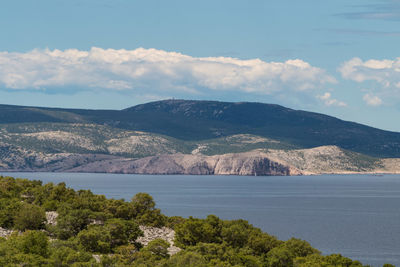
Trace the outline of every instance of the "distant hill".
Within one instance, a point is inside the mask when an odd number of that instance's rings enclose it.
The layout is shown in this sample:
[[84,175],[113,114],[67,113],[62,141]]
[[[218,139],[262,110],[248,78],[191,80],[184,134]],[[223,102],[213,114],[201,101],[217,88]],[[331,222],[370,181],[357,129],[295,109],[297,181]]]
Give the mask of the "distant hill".
[[[341,120],[327,115],[290,109],[278,105],[242,102],[235,103],[210,101],[166,100],[139,105],[122,110],[94,110],[30,107],[7,105],[0,105],[0,126],[9,128],[16,124],[37,125],[48,122],[46,131],[52,131],[50,124],[68,124],[75,123],[97,125],[118,131],[142,131],[151,135],[162,136],[172,142],[178,152],[188,153],[197,147],[200,143],[218,139],[219,148],[223,153],[234,152],[229,150],[235,147],[223,142],[229,136],[245,134],[273,140],[280,143],[279,148],[309,148],[321,146],[333,145],[348,150],[365,154],[370,156],[386,158],[393,157],[400,157],[400,133],[381,130],[356,123]],[[239,152],[246,151],[243,145]],[[100,153],[104,147],[97,147]],[[208,145],[208,152],[214,149]]]

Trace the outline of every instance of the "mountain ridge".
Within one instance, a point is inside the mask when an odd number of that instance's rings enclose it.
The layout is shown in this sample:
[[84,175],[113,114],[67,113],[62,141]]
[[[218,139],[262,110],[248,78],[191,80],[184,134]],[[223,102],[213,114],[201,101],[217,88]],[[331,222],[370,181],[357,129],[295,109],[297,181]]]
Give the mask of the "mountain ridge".
[[213,101],[175,100],[164,100],[138,105],[122,110],[103,110],[47,108],[5,105],[0,105],[0,171],[102,172],[150,174],[243,175],[302,175],[332,173],[400,173],[400,133],[390,132],[316,113],[296,110],[273,104],[242,102],[236,103]]
[[0,125],[27,123],[83,123],[101,125],[117,129],[133,131],[141,131],[166,136],[185,141],[195,142],[240,134],[250,134],[279,141],[301,148],[310,148],[319,146],[334,145],[344,149],[372,156],[385,158],[400,157],[400,133],[382,130],[353,122],[346,121],[330,116],[318,113],[291,109],[279,105],[248,102],[227,102],[211,101],[177,100],[172,99],[152,102],[138,105],[121,110],[105,110],[49,108],[6,105],[0,105]]

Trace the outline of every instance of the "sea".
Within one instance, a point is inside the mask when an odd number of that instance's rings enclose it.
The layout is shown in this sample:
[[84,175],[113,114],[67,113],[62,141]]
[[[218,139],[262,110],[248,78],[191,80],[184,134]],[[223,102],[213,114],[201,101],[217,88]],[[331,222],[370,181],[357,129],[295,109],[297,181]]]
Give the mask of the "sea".
[[204,176],[182,175],[141,175],[119,174],[77,173],[0,173],[0,175],[32,179],[55,183],[64,182],[70,187],[76,189],[88,189],[97,194],[102,194],[110,198],[130,200],[137,192],[146,192],[152,195],[158,207],[168,216],[198,217],[203,218],[212,213],[223,219],[244,219],[266,232],[284,240],[294,237],[306,240],[324,254],[340,254],[373,266],[382,266],[385,262],[400,266],[400,175],[326,175],[304,176]]

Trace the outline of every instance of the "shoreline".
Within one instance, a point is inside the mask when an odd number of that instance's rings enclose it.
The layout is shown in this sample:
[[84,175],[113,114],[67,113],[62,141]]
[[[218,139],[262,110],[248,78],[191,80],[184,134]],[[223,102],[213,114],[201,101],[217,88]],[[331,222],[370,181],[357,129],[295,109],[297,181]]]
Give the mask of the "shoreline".
[[232,176],[255,177],[278,177],[282,176],[287,177],[316,176],[323,175],[368,175],[373,176],[394,175],[400,175],[400,171],[398,172],[350,172],[352,171],[346,172],[332,172],[310,173],[305,173],[293,175],[254,175],[232,174],[205,174],[171,173],[165,174],[167,173],[133,173],[111,172],[87,172],[65,171],[66,170],[60,171],[40,171],[18,170],[0,170],[0,176],[3,176],[4,173],[10,174],[15,173],[63,173],[67,174],[71,173],[84,174],[103,174],[126,175],[137,175],[160,176],[182,176],[186,175],[193,176]]

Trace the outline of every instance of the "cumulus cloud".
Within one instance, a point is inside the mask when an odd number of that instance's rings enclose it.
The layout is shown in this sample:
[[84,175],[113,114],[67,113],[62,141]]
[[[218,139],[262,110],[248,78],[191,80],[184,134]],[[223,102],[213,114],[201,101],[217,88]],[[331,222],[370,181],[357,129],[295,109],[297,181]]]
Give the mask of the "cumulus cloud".
[[354,81],[361,84],[365,87],[369,87],[371,88],[366,90],[370,93],[363,96],[363,100],[369,105],[374,106],[378,106],[382,104],[384,99],[387,104],[394,103],[400,99],[400,57],[393,60],[387,59],[380,60],[372,59],[364,61],[359,58],[354,58],[342,64],[339,70],[343,78]]
[[377,60],[373,59],[365,61],[363,61],[359,58],[354,58],[350,60],[342,64],[342,65],[339,69],[343,78],[351,80],[358,82],[371,81],[375,81],[381,84],[386,87],[397,85],[400,81],[400,58],[393,60],[383,59],[385,60]]
[[384,102],[377,96],[376,96],[369,94],[365,94],[363,97],[363,99],[366,103],[367,105],[372,106],[379,106]]
[[327,92],[326,93],[322,95],[318,95],[317,98],[323,101],[326,106],[333,106],[342,107],[346,107],[347,105],[346,103],[333,98],[332,97],[331,93]]
[[62,50],[34,50],[26,53],[6,52],[0,52],[0,84],[3,88],[28,90],[35,89],[57,90],[57,88],[67,88],[71,87],[122,90],[148,89],[153,92],[167,92],[171,90],[183,91],[190,93],[197,93],[203,89],[216,90],[234,90],[253,93],[270,94],[283,90],[306,91],[321,88],[324,84],[337,82],[322,69],[312,66],[308,63],[298,59],[281,62],[266,62],[259,59],[244,60],[226,57],[194,57],[174,52],[168,52],[161,50],[140,48],[133,50],[125,50],[105,49],[93,47],[88,51],[82,51],[74,49]]

